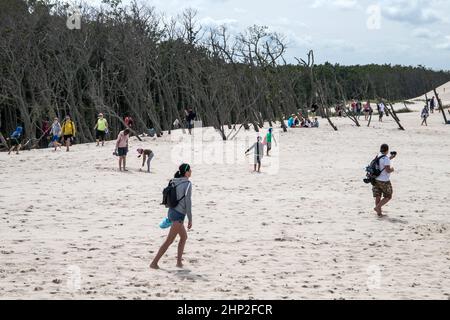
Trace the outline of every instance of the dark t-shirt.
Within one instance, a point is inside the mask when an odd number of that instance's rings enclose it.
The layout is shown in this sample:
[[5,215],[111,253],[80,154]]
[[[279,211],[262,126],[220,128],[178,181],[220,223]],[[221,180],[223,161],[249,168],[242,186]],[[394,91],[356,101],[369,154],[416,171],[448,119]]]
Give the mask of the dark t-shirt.
[[196,113],[192,111],[193,112],[189,112],[187,116],[186,117],[186,118],[188,122],[193,121],[196,117]]

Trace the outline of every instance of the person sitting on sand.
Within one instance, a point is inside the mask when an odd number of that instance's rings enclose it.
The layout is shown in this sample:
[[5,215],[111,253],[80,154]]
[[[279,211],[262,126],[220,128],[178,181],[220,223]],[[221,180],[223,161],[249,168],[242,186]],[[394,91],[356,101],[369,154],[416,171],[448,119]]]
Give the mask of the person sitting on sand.
[[[254,156],[254,172],[256,172],[260,173],[261,163],[262,159],[264,155],[264,148],[262,143],[261,142],[261,137],[258,136],[257,138],[257,142],[245,152],[245,155],[249,155],[248,154],[251,150],[255,149]],[[257,168],[258,166],[258,170]]]
[[159,250],[156,256],[150,265],[150,268],[155,269],[159,269],[158,263],[162,257],[179,234],[180,237],[180,241],[178,245],[177,267],[183,268],[182,257],[187,239],[187,233],[184,224],[185,217],[188,216],[188,230],[192,229],[192,183],[188,180],[192,175],[192,171],[189,164],[182,164],[172,181],[175,184],[177,199],[181,199],[175,208],[169,208],[168,218],[172,224],[167,238]]
[[312,124],[310,119],[308,118],[304,119],[304,120],[301,127],[304,128],[311,128],[311,126]]
[[387,144],[383,144],[380,149],[380,153],[378,157],[379,161],[377,167],[382,173],[376,178],[373,187],[373,194],[375,201],[376,206],[374,209],[377,213],[379,217],[383,217],[382,211],[382,207],[386,205],[392,198],[393,194],[393,189],[392,185],[390,181],[390,174],[394,172],[394,168],[391,165],[391,160],[396,157],[397,153],[392,152],[390,158],[388,155],[389,151],[389,147]]
[[11,146],[9,150],[8,155],[12,153],[10,152],[16,151],[16,155],[17,153],[18,155],[21,148],[21,143],[23,132],[23,128],[20,126],[19,125],[11,135],[10,138],[10,142]]
[[119,133],[117,138],[116,145],[116,153],[119,157],[119,170],[122,171],[122,163],[123,165],[123,171],[128,171],[126,168],[126,158],[128,151],[128,143],[130,131],[131,130],[127,128]]
[[62,125],[62,132],[64,140],[66,147],[66,152],[69,152],[69,148],[72,142],[72,141],[75,137],[76,132],[76,128],[74,123],[71,119],[69,115],[67,115]]
[[294,127],[295,117],[294,119],[295,115],[292,115],[288,120],[288,126],[289,128],[293,128]]
[[423,120],[421,126],[425,125],[428,126],[427,123],[427,118],[429,117],[429,113],[428,106],[424,106],[424,108],[423,108],[421,113],[421,117]]
[[154,155],[153,151],[149,149],[145,149],[139,148],[137,151],[139,155],[138,158],[142,157],[143,156],[142,168],[140,170],[141,172],[147,160],[147,172],[150,173],[150,165],[152,158],[153,160]]
[[54,151],[56,151],[58,147],[61,148],[61,143],[59,143],[60,137],[61,139],[62,130],[61,126],[57,117],[55,117],[51,129],[52,138],[51,142],[53,147],[54,147]]
[[313,128],[319,128],[319,122],[317,116],[312,123],[311,126]]
[[306,124],[306,121],[303,117],[300,124],[300,128],[304,128]]
[[299,127],[300,123],[299,117],[295,116],[294,121],[294,126],[292,127]]

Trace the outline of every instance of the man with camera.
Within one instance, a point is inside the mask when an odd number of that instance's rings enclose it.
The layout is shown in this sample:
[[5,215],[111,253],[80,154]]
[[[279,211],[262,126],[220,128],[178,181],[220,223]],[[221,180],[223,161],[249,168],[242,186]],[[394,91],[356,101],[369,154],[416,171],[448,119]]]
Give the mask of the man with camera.
[[374,209],[377,213],[379,217],[383,217],[382,211],[382,207],[386,205],[392,198],[393,194],[393,190],[392,185],[390,181],[390,174],[395,171],[391,164],[391,160],[397,156],[397,152],[391,152],[389,157],[389,147],[387,144],[383,144],[380,149],[380,152],[378,166],[381,173],[375,180],[373,187],[373,193],[375,200],[376,206]]

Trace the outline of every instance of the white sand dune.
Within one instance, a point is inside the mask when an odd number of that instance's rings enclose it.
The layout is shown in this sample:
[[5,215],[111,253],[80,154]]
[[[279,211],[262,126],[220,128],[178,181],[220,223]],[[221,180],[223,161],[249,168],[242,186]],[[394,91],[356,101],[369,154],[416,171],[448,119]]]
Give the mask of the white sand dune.
[[[437,112],[429,118],[429,127],[421,127],[419,113],[399,114],[406,131],[399,131],[390,117],[382,125],[375,120],[370,127],[355,128],[348,119],[336,119],[339,132],[334,132],[324,120],[320,129],[299,129],[279,134],[279,153],[275,152],[268,168],[268,158],[263,159],[263,174],[253,174],[244,156],[247,138],[255,139],[255,132],[241,132],[237,142],[205,141],[202,148],[209,151],[211,147],[236,147],[237,163],[215,163],[208,159],[193,162],[194,206],[194,227],[187,242],[184,271],[175,268],[176,245],[172,247],[160,263],[161,271],[150,271],[147,266],[167,234],[157,226],[167,212],[160,204],[162,189],[176,170],[179,161],[172,161],[175,144],[168,136],[155,140],[148,138],[143,144],[133,139],[129,161],[130,172],[125,174],[116,171],[116,159],[112,156],[113,142],[101,149],[92,144],[74,146],[70,153],[35,150],[16,155],[0,154],[0,299],[45,299],[360,299],[448,299],[450,294],[450,166],[450,126],[442,125],[442,117]],[[397,171],[392,177],[395,199],[386,207],[388,218],[376,219],[370,187],[362,183],[364,168],[385,141],[400,154],[394,164]],[[153,162],[154,174],[137,172],[140,165],[134,150],[140,146],[151,147],[156,155]],[[217,134],[206,133],[205,139],[219,138]]]
[[[447,83],[437,88],[436,89],[440,99],[441,99],[444,106],[449,106],[450,104],[450,82]],[[416,107],[421,108],[419,109],[423,108],[423,107],[425,100],[425,94],[423,94],[423,95],[414,99],[409,100],[410,102],[414,102]],[[435,94],[433,90],[427,93],[428,100],[429,99],[436,95]]]

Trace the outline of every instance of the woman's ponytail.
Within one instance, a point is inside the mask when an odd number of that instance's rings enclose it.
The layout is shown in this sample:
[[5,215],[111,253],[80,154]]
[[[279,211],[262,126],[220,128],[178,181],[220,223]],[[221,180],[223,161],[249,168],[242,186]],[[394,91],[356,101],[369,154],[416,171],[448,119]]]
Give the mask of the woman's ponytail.
[[180,169],[176,172],[174,177],[176,178],[180,178],[185,177],[186,173],[190,171],[190,165],[188,164],[183,164],[178,168]]

